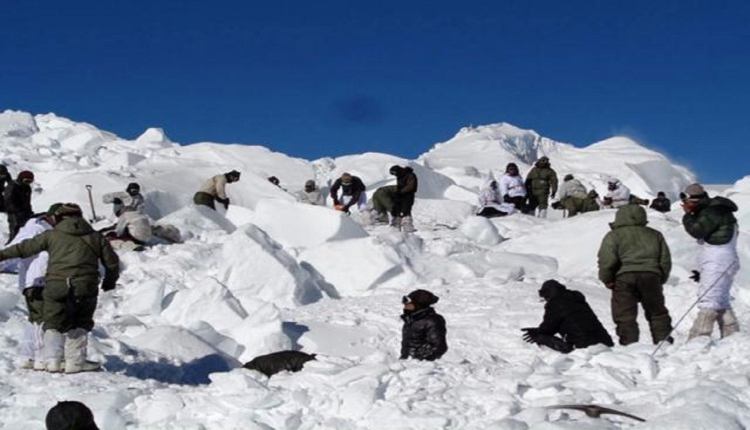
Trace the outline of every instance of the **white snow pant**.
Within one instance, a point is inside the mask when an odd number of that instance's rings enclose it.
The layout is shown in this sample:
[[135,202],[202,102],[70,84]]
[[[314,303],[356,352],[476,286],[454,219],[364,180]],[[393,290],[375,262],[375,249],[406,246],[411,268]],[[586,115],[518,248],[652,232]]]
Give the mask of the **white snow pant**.
[[43,339],[44,333],[41,323],[32,323],[27,321],[24,325],[23,330],[23,337],[20,343],[20,354],[23,359],[38,361],[44,361],[43,354]]
[[64,354],[64,339],[63,334],[56,330],[51,329],[44,331],[43,358],[47,364],[54,363],[58,365],[62,362]]
[[[359,199],[356,204],[356,205],[360,211],[364,211],[366,209],[367,197],[366,193],[362,192],[360,195]],[[350,201],[351,203],[352,196],[350,195],[342,195],[341,200],[340,198],[341,203],[345,205],[349,204]]]
[[721,339],[739,331],[739,325],[735,315],[732,309],[719,310],[707,309],[702,309],[699,312],[689,333],[688,341],[698,336],[710,336],[713,330],[714,323],[718,323]]
[[66,372],[79,371],[86,361],[87,353],[87,347],[88,333],[85,329],[77,328],[68,331],[64,335],[65,339],[64,346],[65,368]]

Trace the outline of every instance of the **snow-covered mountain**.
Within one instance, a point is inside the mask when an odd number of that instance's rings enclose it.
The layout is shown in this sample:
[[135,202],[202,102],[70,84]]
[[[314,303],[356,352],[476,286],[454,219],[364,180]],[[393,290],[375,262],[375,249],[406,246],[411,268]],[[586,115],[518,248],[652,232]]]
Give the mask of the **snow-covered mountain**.
[[[601,211],[563,220],[558,213],[545,220],[522,215],[490,220],[472,216],[479,185],[491,175],[500,175],[509,161],[518,163],[524,175],[538,157],[547,154],[560,177],[570,172],[603,193],[607,177],[616,176],[642,197],[651,198],[661,189],[673,195],[695,180],[693,173],[629,139],[618,136],[580,149],[504,123],[465,129],[413,161],[378,152],[309,161],[255,146],[208,143],[178,145],[155,127],[131,141],[93,127],[56,116],[7,111],[0,115],[0,161],[15,173],[28,168],[37,174],[32,203],[39,211],[56,201],[73,201],[90,210],[85,185],[93,184],[95,211],[111,218],[111,208],[100,201],[103,193],[122,190],[132,180],[140,183],[148,201],[147,212],[155,221],[178,226],[186,240],[183,244],[154,246],[142,252],[121,252],[124,271],[115,292],[101,294],[89,355],[105,363],[108,372],[64,376],[19,370],[16,351],[25,308],[13,274],[0,277],[0,428],[42,429],[45,411],[61,399],[81,400],[90,405],[102,429],[312,429],[629,428],[637,423],[613,416],[596,420],[579,413],[545,410],[544,406],[567,403],[607,404],[649,419],[636,428],[707,428],[740,429],[750,426],[750,398],[746,368],[750,363],[750,336],[744,332],[721,341],[701,339],[685,344],[692,313],[676,331],[677,344],[663,348],[655,359],[647,338],[627,347],[593,347],[564,356],[522,342],[519,328],[539,324],[543,309],[536,294],[541,282],[552,277],[585,294],[607,329],[613,334],[608,292],[596,280],[596,250],[615,212]],[[362,178],[371,194],[376,187],[394,182],[387,169],[394,164],[410,164],[419,177],[420,189],[414,213],[418,233],[406,235],[383,226],[362,225],[359,217],[297,203],[293,194],[310,178],[325,186],[346,170]],[[449,352],[438,362],[398,361],[401,296],[416,288],[427,288],[441,297],[436,309],[447,319]],[[674,320],[694,302],[696,286],[687,279],[695,265],[696,244],[682,231],[679,208],[668,214],[649,212],[650,225],[664,233],[673,252],[674,270],[664,292]],[[292,347],[321,355],[301,372],[267,377],[236,367],[256,355]],[[192,206],[192,196],[204,178],[233,169],[242,170],[242,180],[227,187],[232,206],[226,214]],[[739,204],[741,263],[750,265],[750,176],[722,192]],[[734,291],[736,311],[743,329],[750,326],[750,275],[743,268]],[[277,176],[286,191],[267,182],[266,177]],[[4,217],[0,217],[0,237],[7,232]]]

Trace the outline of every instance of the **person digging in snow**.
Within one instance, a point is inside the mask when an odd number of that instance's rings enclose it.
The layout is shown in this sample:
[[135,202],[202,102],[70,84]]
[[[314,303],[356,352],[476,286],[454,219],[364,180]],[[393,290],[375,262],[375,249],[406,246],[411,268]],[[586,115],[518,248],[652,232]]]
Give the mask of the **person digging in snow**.
[[524,328],[523,339],[527,342],[545,346],[563,353],[568,353],[577,348],[584,348],[600,343],[610,347],[614,345],[610,336],[586,301],[584,295],[578,291],[570,290],[555,280],[547,280],[542,285],[539,291],[539,296],[546,301],[543,322],[537,328]]
[[657,194],[657,198],[651,202],[650,208],[663,213],[669,212],[671,209],[671,202],[666,196],[664,192],[660,191]]
[[299,372],[303,367],[306,362],[317,359],[315,354],[309,354],[299,351],[286,350],[264,355],[256,357],[247,363],[243,365],[244,368],[260,372],[269,377],[282,371]]
[[[596,204],[595,197],[591,198],[587,192],[585,187],[579,180],[574,178],[572,174],[567,174],[564,178],[562,184],[559,189],[559,202],[560,207],[566,210],[568,217],[572,217],[578,214],[592,210],[598,210],[598,204]],[[553,207],[558,207],[553,204]]]
[[476,215],[488,218],[491,218],[505,216],[515,212],[515,207],[512,203],[504,203],[500,194],[498,182],[492,178],[481,188],[478,198],[478,207]]
[[308,204],[313,205],[321,206],[325,206],[325,195],[322,191],[317,185],[315,181],[311,179],[306,181],[304,185],[304,189],[297,194],[297,198],[299,202]]
[[527,208],[525,203],[527,198],[526,189],[523,179],[520,175],[518,167],[515,163],[509,163],[506,167],[505,173],[501,178],[499,182],[500,192],[504,203],[509,203],[513,204],[515,208],[523,213],[527,213]]
[[686,188],[682,205],[684,213],[682,221],[685,231],[699,242],[701,248],[698,258],[699,270],[694,272],[692,279],[699,283],[698,293],[701,298],[698,303],[699,312],[689,333],[689,339],[699,336],[710,336],[716,323],[722,338],[739,331],[739,325],[730,303],[730,292],[734,279],[740,268],[737,246],[737,240],[739,232],[737,221],[733,213],[738,210],[737,205],[729,199],[718,196],[710,198],[701,184],[692,184]]
[[397,178],[396,190],[393,196],[393,207],[391,211],[391,226],[398,228],[405,232],[411,232],[415,231],[411,214],[418,186],[418,179],[412,168],[394,165],[389,168],[389,173]]
[[[44,251],[26,258],[21,259],[17,262],[18,270],[18,285],[26,302],[28,311],[28,323],[24,327],[23,339],[20,345],[22,360],[21,367],[27,369],[45,370],[45,363],[42,355],[43,341],[43,291],[48,261],[48,253]],[[8,246],[12,246],[37,236],[53,228],[55,224],[54,212],[62,205],[58,203],[51,206],[46,213],[33,217],[21,228],[16,236]],[[8,263],[15,262],[11,259]]]
[[446,341],[446,320],[431,307],[440,299],[428,290],[417,289],[402,298],[403,308],[403,313],[401,317],[404,322],[402,330],[401,359],[414,358],[414,359],[432,361],[440,358],[448,349]]
[[558,180],[556,172],[551,167],[548,156],[543,156],[536,162],[534,166],[527,175],[525,184],[529,199],[529,203],[528,212],[537,210],[537,217],[546,218],[547,212],[549,205],[549,198],[554,198],[558,187]]
[[637,323],[638,302],[643,306],[651,331],[652,339],[655,345],[663,340],[671,341],[668,337],[671,330],[671,319],[665,304],[663,285],[669,277],[671,266],[670,250],[662,234],[657,230],[647,227],[647,215],[643,207],[636,205],[625,205],[617,210],[614,222],[610,224],[611,230],[603,238],[598,254],[599,279],[612,293],[611,302],[612,314],[620,344],[626,345],[639,341],[639,331]]
[[[27,258],[44,251],[48,251],[49,257],[45,278],[46,283],[42,294],[44,341],[43,353],[47,371],[73,373],[100,369],[99,364],[86,361],[87,335],[94,325],[93,317],[97,302],[99,280],[99,261],[104,265],[105,273],[101,287],[104,292],[114,289],[119,275],[119,258],[106,239],[83,219],[80,207],[71,203],[66,203],[54,210],[55,224],[53,229],[0,251],[0,261],[12,258]],[[66,364],[62,368],[63,357]]]
[[31,185],[34,181],[34,174],[30,171],[22,171],[18,175],[15,181],[10,182],[3,192],[4,206],[7,217],[9,232],[8,238],[6,243],[10,243],[21,228],[34,214],[31,203]]
[[128,212],[144,213],[145,207],[145,200],[141,192],[141,186],[137,183],[133,182],[128,184],[125,191],[109,193],[102,196],[103,203],[109,204],[113,204],[113,213],[118,217],[122,214]]
[[[349,214],[351,206],[356,205],[359,210],[364,210],[366,206],[367,197],[365,192],[366,188],[361,179],[348,173],[344,173],[332,185],[330,191],[330,197],[333,203],[335,209]],[[341,195],[338,194],[341,189]]]
[[215,200],[224,205],[225,209],[228,209],[230,202],[225,189],[227,184],[240,181],[240,172],[233,170],[226,173],[214,176],[204,182],[199,191],[195,193],[193,200],[195,205],[200,205],[207,206],[215,210]]

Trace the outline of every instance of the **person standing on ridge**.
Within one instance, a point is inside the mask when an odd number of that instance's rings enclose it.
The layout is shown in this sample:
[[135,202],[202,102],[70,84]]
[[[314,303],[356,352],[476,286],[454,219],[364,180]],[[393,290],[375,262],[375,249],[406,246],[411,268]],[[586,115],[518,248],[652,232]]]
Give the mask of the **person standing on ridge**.
[[418,180],[416,175],[411,167],[403,167],[395,165],[390,167],[389,173],[397,178],[396,190],[393,196],[394,202],[391,213],[392,217],[391,222],[391,226],[398,228],[405,232],[411,232],[415,231],[411,214],[418,186]]
[[527,198],[526,189],[523,179],[520,175],[518,167],[515,163],[509,163],[506,167],[505,173],[499,181],[500,193],[504,202],[513,204],[516,209],[524,213],[527,213],[527,208],[525,203]]
[[535,165],[527,175],[525,184],[529,198],[529,212],[538,209],[537,216],[542,218],[546,218],[549,205],[549,197],[554,198],[558,187],[558,179],[556,173],[551,167],[548,156],[542,156],[535,164]]
[[44,342],[43,352],[46,371],[55,372],[75,373],[100,369],[100,364],[86,361],[88,333],[94,326],[93,314],[96,308],[99,282],[99,262],[103,264],[105,272],[101,287],[104,292],[115,288],[119,273],[119,258],[106,239],[83,219],[80,206],[67,202],[54,210],[55,225],[53,229],[0,251],[0,261],[15,258],[27,258],[44,251],[48,251],[49,257],[42,296],[43,300]]
[[722,338],[739,331],[739,325],[730,303],[730,292],[734,279],[740,268],[740,264],[737,249],[737,239],[740,231],[734,213],[739,209],[732,200],[719,196],[711,198],[700,184],[692,184],[686,188],[682,206],[685,213],[682,220],[685,231],[698,241],[701,248],[698,258],[700,271],[693,271],[692,279],[699,283],[699,296],[702,296],[698,303],[699,312],[689,333],[689,339],[699,336],[710,336],[716,323]]
[[662,234],[657,230],[647,227],[647,217],[645,209],[637,205],[625,205],[617,210],[614,222],[610,224],[611,230],[603,238],[598,254],[599,279],[612,293],[611,303],[612,314],[620,344],[627,345],[639,341],[639,331],[637,323],[638,303],[642,305],[651,330],[652,339],[655,344],[663,340],[672,341],[668,337],[671,330],[671,319],[665,304],[663,285],[668,279],[671,269],[671,258],[669,248]]
[[[366,206],[367,197],[365,192],[366,188],[364,184],[360,178],[345,172],[332,185],[330,191],[330,197],[333,203],[335,209],[349,214],[351,206],[356,205],[360,211],[364,210]],[[338,194],[341,189],[341,195]]]
[[214,200],[224,205],[225,209],[228,209],[230,202],[225,189],[227,184],[240,181],[240,172],[233,170],[223,174],[213,176],[204,182],[199,191],[195,193],[193,200],[195,205],[200,205],[207,206],[212,209],[216,210]]
[[401,359],[412,358],[422,360],[433,361],[440,358],[448,349],[446,341],[446,325],[445,320],[441,315],[437,314],[432,306],[440,299],[428,290],[417,289],[402,298],[403,308],[403,313],[401,317],[404,322],[402,330]]
[[34,181],[34,174],[30,171],[25,170],[19,173],[15,181],[11,181],[5,189],[3,194],[5,209],[7,216],[9,228],[9,235],[6,243],[10,243],[23,225],[33,216],[33,211],[31,203],[31,185]]

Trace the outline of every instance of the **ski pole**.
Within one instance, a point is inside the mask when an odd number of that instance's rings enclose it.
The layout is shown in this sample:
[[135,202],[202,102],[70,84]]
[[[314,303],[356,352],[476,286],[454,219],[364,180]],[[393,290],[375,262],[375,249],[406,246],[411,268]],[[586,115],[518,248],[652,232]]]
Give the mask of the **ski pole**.
[[91,206],[92,218],[91,222],[95,222],[97,221],[97,217],[95,211],[93,199],[92,194],[92,185],[85,185],[86,189],[87,189],[89,201]]
[[652,359],[653,358],[665,341],[679,325],[696,305],[714,288],[723,277],[731,269],[739,262],[733,261],[709,287],[707,290],[703,292],[674,325],[670,330],[665,338],[658,343],[651,355]]

